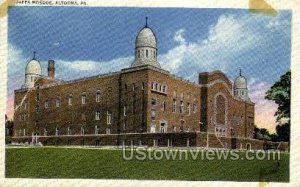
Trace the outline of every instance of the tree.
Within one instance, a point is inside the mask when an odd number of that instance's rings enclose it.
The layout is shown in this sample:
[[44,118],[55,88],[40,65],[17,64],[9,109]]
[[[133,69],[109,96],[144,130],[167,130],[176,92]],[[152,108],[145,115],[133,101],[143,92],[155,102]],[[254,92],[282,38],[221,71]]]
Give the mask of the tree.
[[273,141],[276,140],[276,135],[272,134],[270,134],[268,130],[264,128],[259,128],[255,126],[254,131],[254,138],[256,139]]
[[[275,114],[276,118],[276,120],[279,124],[276,127],[276,132],[278,136],[277,139],[281,141],[289,141],[290,133],[290,107],[291,87],[291,71],[287,71],[284,75],[281,76],[279,81],[275,82],[275,83],[266,93],[265,99],[266,97],[266,99],[274,101],[278,106],[277,110]],[[283,119],[288,119],[284,124],[282,123]]]

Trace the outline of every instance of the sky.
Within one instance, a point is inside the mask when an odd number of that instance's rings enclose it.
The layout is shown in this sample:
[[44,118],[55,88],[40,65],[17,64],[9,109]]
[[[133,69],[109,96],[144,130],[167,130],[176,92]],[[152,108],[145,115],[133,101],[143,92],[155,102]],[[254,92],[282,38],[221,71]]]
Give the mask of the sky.
[[50,58],[56,61],[56,78],[64,80],[70,80],[119,70],[130,66],[133,61],[135,38],[139,31],[145,24],[145,17],[148,16],[148,25],[154,31],[158,41],[158,60],[162,67],[172,73],[194,82],[198,82],[198,72],[221,70],[233,81],[238,75],[240,69],[248,81],[249,96],[255,104],[255,124],[259,127],[264,127],[274,132],[276,124],[274,115],[277,108],[276,103],[264,99],[265,93],[284,73],[290,69],[291,51],[291,23],[292,15],[290,10],[279,11],[276,16],[268,16],[252,13],[247,10],[239,9],[160,8],[84,7],[13,7],[9,9],[8,20],[8,86],[7,113],[9,118],[13,118],[13,106],[14,90],[20,88],[24,82],[26,64],[33,58],[33,51],[36,51],[36,58],[41,62],[44,76],[47,72],[47,62]]

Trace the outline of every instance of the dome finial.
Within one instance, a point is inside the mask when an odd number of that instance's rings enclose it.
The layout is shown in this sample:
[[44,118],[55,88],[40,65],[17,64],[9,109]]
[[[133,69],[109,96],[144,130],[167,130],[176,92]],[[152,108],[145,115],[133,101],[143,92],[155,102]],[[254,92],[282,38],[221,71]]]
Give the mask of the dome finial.
[[146,20],[146,24],[145,27],[148,27],[147,21],[148,19],[147,15],[145,19]]
[[240,71],[238,72],[240,72],[240,76],[242,76],[242,71],[240,67]]
[[34,51],[33,54],[33,59],[37,59],[35,58],[36,54],[36,51]]

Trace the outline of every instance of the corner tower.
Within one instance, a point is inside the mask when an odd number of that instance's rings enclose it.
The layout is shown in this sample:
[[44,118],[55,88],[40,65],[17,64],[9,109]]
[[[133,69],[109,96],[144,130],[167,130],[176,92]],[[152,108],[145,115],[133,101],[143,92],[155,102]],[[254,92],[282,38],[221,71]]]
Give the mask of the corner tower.
[[246,101],[250,101],[250,99],[248,95],[247,81],[246,76],[245,78],[242,74],[241,68],[240,71],[239,76],[235,79],[234,84],[234,96]]
[[140,30],[136,38],[135,45],[135,59],[133,63],[132,62],[131,67],[134,67],[144,65],[151,65],[160,68],[160,64],[157,61],[157,42],[156,37],[153,31],[148,25],[147,20],[148,19],[146,16],[146,23],[144,27]]
[[33,59],[30,61],[28,63],[25,70],[25,82],[22,88],[30,88],[34,87],[34,85],[36,81],[40,76],[41,78],[42,71],[40,63],[35,57],[36,52],[34,52],[33,55]]

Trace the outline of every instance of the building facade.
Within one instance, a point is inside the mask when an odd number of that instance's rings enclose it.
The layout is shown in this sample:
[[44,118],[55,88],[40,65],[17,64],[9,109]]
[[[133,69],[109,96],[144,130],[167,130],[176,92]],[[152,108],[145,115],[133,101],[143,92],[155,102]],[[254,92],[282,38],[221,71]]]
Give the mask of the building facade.
[[27,137],[34,135],[42,137],[85,136],[96,136],[106,134],[133,134],[184,133],[201,132],[213,134],[217,137],[232,138],[253,138],[254,128],[254,104],[248,96],[247,81],[241,72],[233,82],[229,80],[225,74],[219,71],[199,73],[199,83],[194,83],[176,76],[161,68],[157,59],[158,53],[156,36],[153,31],[147,24],[137,34],[135,45],[135,58],[130,67],[115,72],[69,81],[55,80],[55,60],[48,60],[48,75],[42,75],[41,66],[35,55],[28,64],[25,71],[25,82],[21,89],[15,91],[14,138]]

